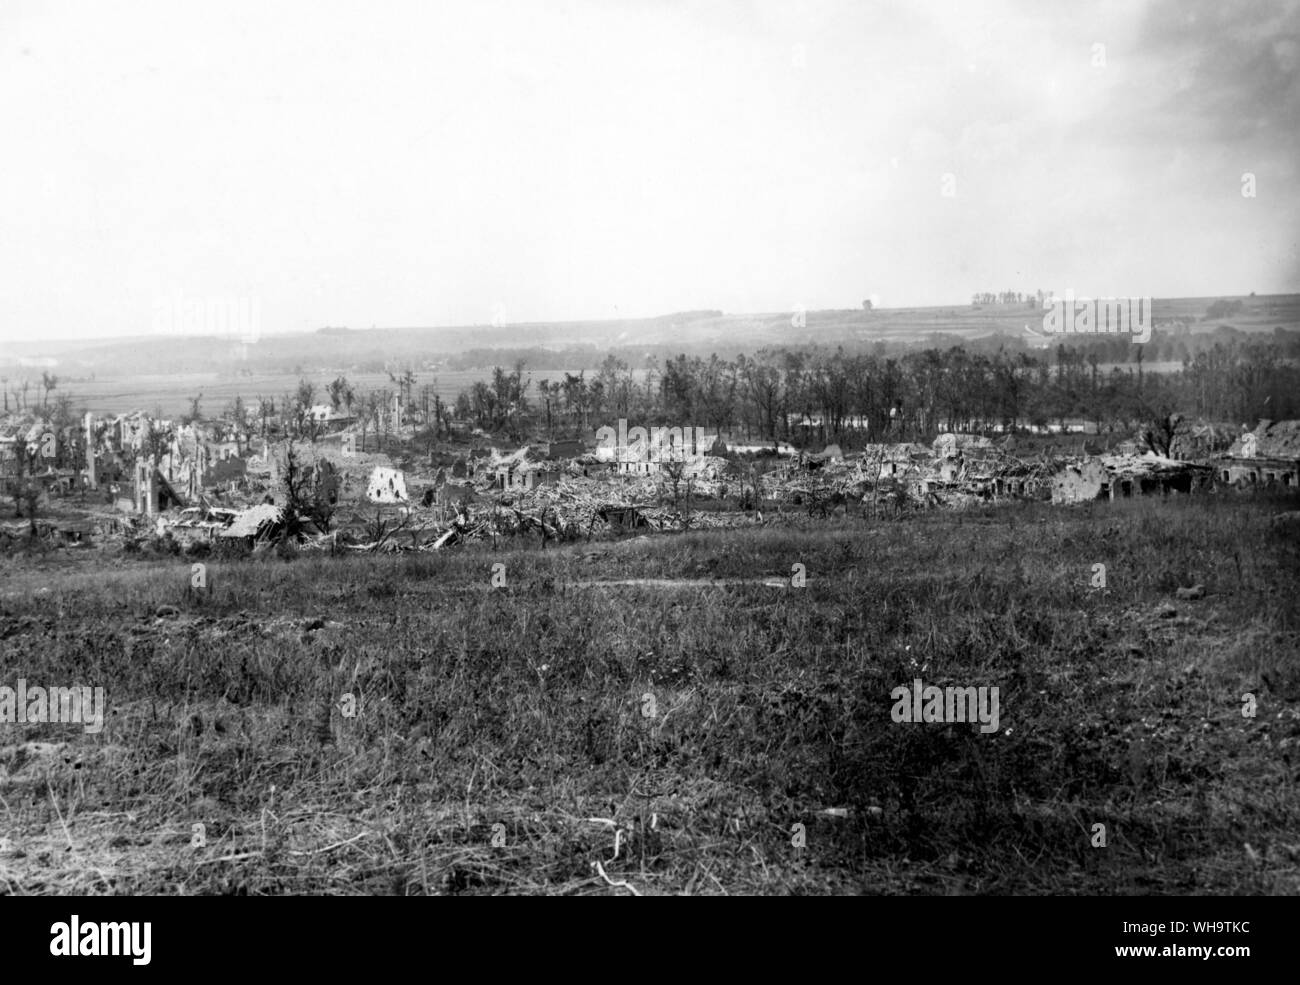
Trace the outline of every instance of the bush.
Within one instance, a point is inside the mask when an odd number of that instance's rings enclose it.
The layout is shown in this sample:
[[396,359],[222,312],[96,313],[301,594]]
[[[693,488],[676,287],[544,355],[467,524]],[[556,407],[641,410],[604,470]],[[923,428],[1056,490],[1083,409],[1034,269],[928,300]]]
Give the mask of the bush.
[[237,537],[216,538],[211,544],[211,558],[222,560],[232,560],[246,558],[251,554],[251,548],[246,539]]
[[1218,299],[1207,308],[1206,319],[1222,318],[1242,311],[1244,307],[1243,303],[1238,299],[1229,301],[1225,299]]

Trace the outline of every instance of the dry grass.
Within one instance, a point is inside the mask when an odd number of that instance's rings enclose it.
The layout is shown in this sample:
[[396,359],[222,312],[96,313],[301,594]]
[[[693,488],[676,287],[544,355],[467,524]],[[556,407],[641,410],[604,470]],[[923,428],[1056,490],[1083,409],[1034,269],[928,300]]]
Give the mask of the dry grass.
[[[493,552],[488,546],[435,555],[209,562],[210,593],[189,593],[190,559],[92,555],[5,559],[0,607],[0,680],[106,687],[110,720],[97,736],[68,725],[0,725],[0,888],[10,893],[641,893],[1294,893],[1300,889],[1295,754],[1300,735],[1300,632],[1296,607],[1297,543],[1270,530],[1268,501],[1181,498],[1060,510],[1026,504],[883,523],[856,521]],[[1000,686],[1002,731],[987,736],[971,726],[894,724],[889,691],[919,675],[927,682]],[[687,589],[589,584],[630,578],[692,580]],[[807,566],[806,589],[767,587],[797,562]],[[506,588],[488,586],[493,563],[506,563]],[[1106,588],[1090,587],[1093,564],[1106,564]],[[1256,718],[1241,716],[1244,692],[1258,697]],[[1108,847],[1091,847],[1095,823],[1107,825]],[[1196,583],[1205,597],[1179,600],[1175,590]],[[345,693],[358,699],[355,718],[341,713]]]

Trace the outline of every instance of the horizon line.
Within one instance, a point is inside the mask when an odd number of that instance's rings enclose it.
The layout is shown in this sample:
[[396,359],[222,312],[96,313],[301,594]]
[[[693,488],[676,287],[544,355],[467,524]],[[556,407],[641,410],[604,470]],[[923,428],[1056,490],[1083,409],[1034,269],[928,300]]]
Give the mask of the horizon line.
[[[258,330],[261,338],[303,337],[323,332],[440,331],[522,328],[544,326],[587,325],[656,321],[681,316],[695,315],[701,318],[756,317],[774,317],[794,314],[801,310],[807,315],[831,312],[862,312],[868,309],[859,308],[811,308],[764,311],[724,311],[720,309],[687,309],[650,316],[512,321],[496,325],[489,322],[424,325],[377,325],[359,328],[343,325],[324,325],[307,329],[289,329],[269,332]],[[106,343],[168,338],[177,339],[227,339],[222,335],[163,332],[143,332],[135,334],[39,339],[27,337],[0,340],[0,346],[7,344],[45,344],[66,345],[80,343]],[[1246,298],[1262,299],[1300,297],[1300,288],[1294,292],[1198,295],[1163,297],[1151,296],[1151,303]],[[872,312],[899,312],[957,308],[970,310],[970,302],[957,303],[895,306],[873,305]],[[1090,299],[1092,295],[1077,295],[1075,301]],[[722,312],[717,315],[704,315],[700,313],[714,310]],[[987,307],[1000,308],[1002,303],[994,302]],[[1058,301],[1069,300],[1061,295],[1055,295]]]

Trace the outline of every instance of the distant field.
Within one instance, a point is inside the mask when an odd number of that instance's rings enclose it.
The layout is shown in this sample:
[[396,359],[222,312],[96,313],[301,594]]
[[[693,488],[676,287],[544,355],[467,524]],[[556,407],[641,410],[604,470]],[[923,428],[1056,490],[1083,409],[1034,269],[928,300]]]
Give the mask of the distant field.
[[[770,346],[861,346],[884,342],[947,346],[994,335],[1022,339],[1026,328],[1042,328],[1042,308],[1024,304],[909,308],[809,310],[800,322],[790,311],[751,314],[687,312],[658,318],[595,322],[528,323],[450,328],[409,327],[278,335],[269,327],[256,344],[240,348],[229,339],[161,335],[131,339],[0,341],[0,377],[39,379],[42,368],[50,367],[63,379],[112,376],[119,382],[105,386],[102,399],[135,399],[142,383],[152,386],[166,402],[179,384],[189,393],[194,382],[211,380],[212,396],[228,400],[237,392],[284,388],[299,368],[322,380],[350,367],[439,365],[446,357],[476,350],[484,367],[526,349],[535,379],[559,373],[542,365],[595,366],[613,349],[634,365],[678,354],[730,357]],[[1300,328],[1300,296],[1241,297],[1242,311],[1212,320],[1203,320],[1214,298],[1155,299],[1156,336],[1178,323],[1199,334],[1224,326],[1259,334]],[[451,396],[478,376],[462,371],[440,375],[440,389]],[[141,370],[162,377],[162,383],[141,375]],[[251,379],[236,374],[246,370],[257,374]],[[373,372],[368,378],[383,382],[384,376]]]
[[[259,397],[272,397],[279,403],[282,395],[296,391],[299,377],[293,374],[259,374],[249,377],[212,373],[206,374],[150,375],[105,378],[84,382],[74,382],[60,387],[60,391],[72,393],[76,404],[99,414],[113,414],[160,408],[165,418],[188,412],[192,397],[202,393],[201,407],[205,414],[215,415],[240,395],[247,404],[255,404]],[[458,394],[489,374],[476,371],[438,373],[435,390],[445,401],[454,402]],[[396,389],[387,376],[379,372],[347,376],[358,393],[384,388]],[[316,384],[319,402],[329,402],[324,388],[335,374],[307,374],[307,378]],[[417,400],[420,386],[434,383],[434,373],[417,374]],[[535,381],[547,376],[556,377],[554,372],[534,375]]]
[[[72,394],[75,405],[101,415],[161,410],[163,417],[174,417],[189,412],[192,397],[202,393],[201,408],[206,415],[217,415],[239,395],[247,405],[255,405],[260,396],[275,398],[277,406],[285,393],[295,393],[300,376],[290,373],[265,373],[242,377],[221,373],[118,376],[61,384],[58,391]],[[489,379],[490,372],[483,370],[438,372],[434,391],[448,404],[477,381]],[[379,373],[345,374],[358,393],[394,387],[386,375]],[[328,402],[324,387],[338,374],[310,373],[305,376],[316,384],[318,402]],[[1143,364],[1144,373],[1169,373],[1181,370],[1182,364],[1173,360]],[[542,379],[561,379],[564,371],[542,370],[530,372],[534,386]],[[435,384],[435,374],[427,371],[417,374],[417,400],[420,386]],[[1112,368],[1135,371],[1136,364],[1112,364],[1099,364],[1100,372],[1109,373]]]

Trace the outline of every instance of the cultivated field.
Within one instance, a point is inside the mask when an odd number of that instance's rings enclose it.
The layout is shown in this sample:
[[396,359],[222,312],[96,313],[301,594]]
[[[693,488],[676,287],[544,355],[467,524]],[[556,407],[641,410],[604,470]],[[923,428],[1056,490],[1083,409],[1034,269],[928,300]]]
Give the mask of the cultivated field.
[[[125,555],[88,549],[5,557],[0,605],[0,682],[105,686],[108,722],[97,736],[70,725],[0,725],[0,886],[5,893],[395,893],[701,894],[748,893],[1300,893],[1300,627],[1297,535],[1269,519],[1283,507],[1264,499],[1209,495],[1060,508],[1026,503],[881,521],[858,519],[551,546],[519,543],[409,556],[286,556],[273,551],[243,559]],[[1000,727],[894,722],[890,691],[920,677],[926,684],[1000,687]],[[193,562],[207,563],[208,590],[190,590]],[[806,566],[806,586],[788,585],[793,564]]]
[[[325,388],[337,374],[315,373],[267,373],[239,376],[227,373],[203,373],[158,375],[146,374],[104,377],[72,383],[65,388],[75,396],[76,405],[100,415],[115,415],[143,410],[150,413],[160,410],[163,418],[175,418],[189,412],[193,398],[202,394],[201,408],[207,416],[217,417],[237,396],[242,396],[247,406],[255,411],[259,397],[274,399],[278,408],[284,395],[295,393],[300,379],[306,378],[316,385],[318,403],[329,404],[329,398]],[[445,402],[453,403],[459,393],[485,377],[482,372],[449,372],[421,374],[421,385],[437,380],[434,390]],[[396,389],[387,375],[380,373],[361,373],[347,377],[359,394],[386,388]]]

